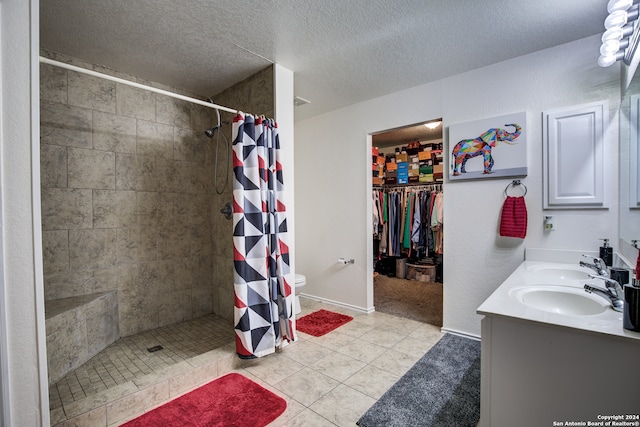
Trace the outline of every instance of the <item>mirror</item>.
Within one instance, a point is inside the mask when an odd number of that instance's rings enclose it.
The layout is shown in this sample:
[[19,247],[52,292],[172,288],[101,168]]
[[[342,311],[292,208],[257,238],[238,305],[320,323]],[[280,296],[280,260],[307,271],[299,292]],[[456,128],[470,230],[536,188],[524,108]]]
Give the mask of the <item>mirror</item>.
[[619,219],[620,239],[630,246],[632,240],[640,240],[640,206],[638,202],[638,157],[640,134],[639,120],[640,116],[640,82],[640,75],[636,72],[622,99],[622,104],[620,110],[620,121],[619,136],[620,140],[619,151],[620,178],[619,187],[619,206],[620,210]]

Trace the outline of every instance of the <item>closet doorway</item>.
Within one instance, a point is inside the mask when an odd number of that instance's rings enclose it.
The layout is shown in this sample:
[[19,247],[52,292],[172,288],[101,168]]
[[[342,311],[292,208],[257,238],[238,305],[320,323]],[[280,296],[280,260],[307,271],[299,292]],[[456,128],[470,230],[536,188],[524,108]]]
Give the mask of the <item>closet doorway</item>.
[[443,172],[443,132],[441,118],[371,134],[372,148],[372,208],[373,272],[373,303],[376,311],[403,317],[442,327],[443,297]]

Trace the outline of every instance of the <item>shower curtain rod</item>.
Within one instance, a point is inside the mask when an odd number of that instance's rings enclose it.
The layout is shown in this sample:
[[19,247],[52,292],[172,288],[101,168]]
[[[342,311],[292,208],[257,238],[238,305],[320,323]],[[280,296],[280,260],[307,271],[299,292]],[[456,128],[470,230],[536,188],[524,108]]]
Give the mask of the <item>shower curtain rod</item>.
[[218,105],[210,102],[199,100],[195,98],[185,96],[161,89],[156,88],[124,79],[97,72],[40,56],[40,63],[52,65],[93,76],[123,84],[157,93],[203,106],[236,114],[238,110]]

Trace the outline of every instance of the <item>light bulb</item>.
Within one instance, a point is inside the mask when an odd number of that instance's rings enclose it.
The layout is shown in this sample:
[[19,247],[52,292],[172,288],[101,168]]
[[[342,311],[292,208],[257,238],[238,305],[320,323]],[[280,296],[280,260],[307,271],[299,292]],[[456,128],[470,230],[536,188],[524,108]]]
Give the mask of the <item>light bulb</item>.
[[432,130],[436,128],[440,125],[440,122],[438,121],[436,122],[431,122],[424,124],[426,127]]
[[615,54],[619,49],[619,42],[615,40],[611,40],[602,44],[600,49],[600,53],[605,56]]
[[598,62],[599,66],[604,67],[608,67],[615,63],[616,59],[615,55],[602,55],[598,58]]
[[623,27],[627,22],[627,11],[618,10],[611,13],[605,20],[604,25],[606,29],[617,27]]
[[633,0],[610,0],[607,5],[607,9],[609,13],[620,10],[625,11],[629,9],[633,4]]
[[601,39],[603,43],[608,41],[611,40],[621,40],[624,35],[623,32],[622,28],[618,27],[614,27],[605,31]]
[[600,53],[605,56],[610,54],[614,54],[622,49],[625,49],[629,44],[629,39],[624,39],[622,40],[609,40],[603,43],[600,49]]

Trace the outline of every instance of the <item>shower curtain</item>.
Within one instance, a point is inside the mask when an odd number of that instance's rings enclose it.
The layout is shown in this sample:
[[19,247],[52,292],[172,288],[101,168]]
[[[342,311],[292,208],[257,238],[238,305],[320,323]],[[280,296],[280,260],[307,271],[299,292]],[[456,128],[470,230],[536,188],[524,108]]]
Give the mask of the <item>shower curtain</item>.
[[286,210],[282,201],[283,181],[277,125],[273,120],[246,115],[239,111],[233,122],[233,202],[234,288],[235,297],[234,312],[236,351],[239,357],[249,359],[267,355],[295,340],[295,317],[293,313],[294,289],[290,280],[289,256],[288,252]]

